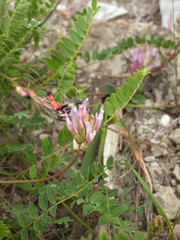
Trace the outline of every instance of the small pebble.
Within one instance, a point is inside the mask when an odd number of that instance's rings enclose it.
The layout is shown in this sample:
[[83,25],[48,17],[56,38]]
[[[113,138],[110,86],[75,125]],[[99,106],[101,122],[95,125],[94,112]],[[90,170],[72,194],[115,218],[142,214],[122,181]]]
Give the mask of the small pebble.
[[164,114],[161,118],[159,122],[159,124],[165,127],[168,126],[171,120],[170,116],[168,114]]
[[177,186],[177,191],[180,196],[180,185]]
[[173,171],[173,174],[177,181],[180,182],[180,167],[177,163]]
[[146,156],[145,158],[144,156],[144,161],[147,162],[151,162],[155,161],[155,157],[153,156]]
[[176,182],[173,178],[171,181],[172,186],[176,186],[177,183]]

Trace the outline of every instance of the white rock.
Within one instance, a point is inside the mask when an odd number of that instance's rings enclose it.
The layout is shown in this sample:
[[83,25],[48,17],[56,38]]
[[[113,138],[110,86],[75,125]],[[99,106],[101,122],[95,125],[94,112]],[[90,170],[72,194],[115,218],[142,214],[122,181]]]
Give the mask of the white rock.
[[180,196],[180,185],[177,186],[177,191]]
[[151,150],[152,154],[154,157],[158,157],[163,156],[168,154],[166,153],[168,153],[166,149],[154,146],[151,146]]
[[[109,129],[107,129],[107,132],[104,146],[103,159],[103,164],[106,165],[107,163],[108,158],[112,155],[114,157],[117,152],[119,139],[119,135],[118,133],[113,131]],[[114,168],[112,171],[109,171],[108,169],[105,171],[108,176],[107,181],[107,186],[111,189],[115,188],[115,177],[113,173]],[[120,129],[120,127],[116,122],[115,124],[111,124],[109,127],[117,131],[121,130]]]
[[153,156],[146,156],[145,158],[144,156],[144,161],[147,162],[151,162],[155,161],[155,157]]
[[180,144],[180,128],[178,128],[175,130],[168,136],[171,141],[176,144]]
[[176,186],[177,183],[176,182],[173,178],[171,181],[172,186]]
[[171,120],[170,116],[168,114],[164,114],[161,118],[159,122],[159,124],[165,127],[168,126]]
[[154,119],[153,117],[149,119],[148,123],[150,124],[154,124],[156,120],[155,121],[155,117]]
[[44,140],[45,138],[49,137],[49,134],[43,133],[39,135],[40,140]]
[[153,168],[157,170],[157,171],[161,170],[161,169],[158,163],[156,162],[151,162],[150,164],[151,168]]
[[145,104],[145,106],[150,106],[154,105],[154,101],[153,101],[150,99],[146,99]]
[[177,181],[180,182],[180,167],[177,163],[173,171],[173,174]]
[[164,186],[158,185],[158,189],[156,186],[157,193],[154,194],[154,195],[160,203],[166,213],[169,220],[171,220],[175,219],[176,215],[177,212],[180,206],[180,201],[176,196],[174,193],[174,190],[169,186]]
[[150,168],[151,176],[152,174],[153,178],[158,178],[156,179],[162,178],[163,174],[163,172],[161,166],[156,162],[150,162]]

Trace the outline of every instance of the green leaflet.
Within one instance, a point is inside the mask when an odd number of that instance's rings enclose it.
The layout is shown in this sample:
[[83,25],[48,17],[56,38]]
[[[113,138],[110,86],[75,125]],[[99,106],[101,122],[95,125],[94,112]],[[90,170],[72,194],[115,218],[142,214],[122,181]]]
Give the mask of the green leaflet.
[[56,193],[55,192],[53,188],[49,186],[47,188],[47,196],[49,201],[53,204],[55,204],[57,199]]
[[72,29],[70,29],[69,32],[70,35],[72,40],[75,44],[80,45],[82,40],[82,39],[76,31]]
[[38,212],[36,207],[34,203],[33,202],[29,202],[28,207],[28,211],[30,215],[30,217],[34,219],[38,216]]
[[48,207],[48,202],[44,194],[42,192],[39,196],[39,199],[38,200],[40,208],[44,211],[46,211]]
[[75,52],[77,50],[78,46],[79,45],[75,43],[70,39],[66,37],[63,37],[61,38],[66,46],[67,49],[73,52]]

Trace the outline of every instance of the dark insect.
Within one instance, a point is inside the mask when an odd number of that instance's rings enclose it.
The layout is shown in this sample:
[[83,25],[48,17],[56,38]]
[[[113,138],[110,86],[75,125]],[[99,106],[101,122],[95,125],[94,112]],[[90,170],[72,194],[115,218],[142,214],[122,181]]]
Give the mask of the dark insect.
[[20,86],[16,86],[16,90],[21,96],[26,97],[31,97],[34,102],[38,108],[42,113],[46,114],[50,117],[60,121],[65,121],[65,112],[69,114],[70,116],[71,108],[74,106],[76,106],[83,103],[82,102],[81,100],[75,101],[75,103],[67,103],[61,104],[55,100],[50,90],[47,90],[47,93],[46,98],[42,98],[37,96],[34,91],[30,90],[25,90],[21,87]]

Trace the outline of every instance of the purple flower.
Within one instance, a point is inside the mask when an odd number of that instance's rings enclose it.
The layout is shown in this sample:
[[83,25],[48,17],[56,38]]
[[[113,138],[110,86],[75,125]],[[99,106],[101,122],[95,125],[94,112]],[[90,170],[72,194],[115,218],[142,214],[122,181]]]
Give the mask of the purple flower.
[[167,25],[169,29],[169,30],[173,31],[174,30],[173,25],[172,10],[169,15],[168,22],[167,20]]
[[103,104],[101,107],[100,112],[95,114],[95,118],[92,114],[90,116],[89,112],[89,108],[87,111],[87,104],[89,99],[88,98],[83,102],[85,103],[81,105],[77,111],[77,107],[73,107],[71,110],[71,121],[67,113],[65,113],[67,126],[69,130],[72,134],[74,139],[73,140],[73,147],[74,151],[75,151],[79,150],[84,151],[93,140],[96,134],[99,130],[103,117],[104,112],[103,108]]
[[138,69],[143,69],[147,68],[151,69],[159,65],[159,55],[156,49],[151,46],[145,46],[142,48],[140,48],[136,50],[132,50],[131,53],[133,58],[133,62],[131,67],[131,71],[134,72]]

